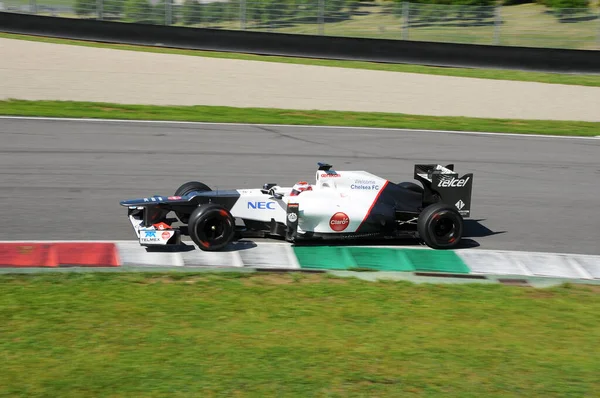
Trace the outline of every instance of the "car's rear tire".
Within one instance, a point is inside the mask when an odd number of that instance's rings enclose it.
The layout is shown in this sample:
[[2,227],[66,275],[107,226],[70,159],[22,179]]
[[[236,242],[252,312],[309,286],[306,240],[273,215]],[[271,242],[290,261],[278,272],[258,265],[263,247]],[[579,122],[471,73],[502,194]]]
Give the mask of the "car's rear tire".
[[424,191],[423,187],[420,186],[420,185],[410,182],[401,182],[397,184],[400,187],[414,192],[421,193],[421,195]]
[[453,206],[441,203],[435,203],[425,208],[418,217],[417,226],[417,230],[420,237],[429,247],[436,249],[451,249],[457,246],[461,240],[464,228],[463,219]]
[[233,240],[235,232],[235,220],[228,210],[221,206],[216,204],[203,204],[196,208],[190,215],[188,225],[188,233],[193,242],[203,251],[217,251],[222,249],[226,246]]
[[[211,188],[205,184],[197,181],[191,181],[185,183],[178,188],[175,192],[174,196],[183,196],[187,195],[192,192],[204,192],[211,191]],[[179,212],[175,212],[176,216],[182,223],[187,224],[189,221],[190,214]]]

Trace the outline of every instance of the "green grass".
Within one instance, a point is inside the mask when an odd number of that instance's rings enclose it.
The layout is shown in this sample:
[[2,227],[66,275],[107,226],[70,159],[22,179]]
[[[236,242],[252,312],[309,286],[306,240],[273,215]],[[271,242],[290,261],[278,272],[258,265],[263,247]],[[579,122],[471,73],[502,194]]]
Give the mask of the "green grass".
[[[550,12],[551,8],[538,4],[525,4],[501,7],[499,17],[502,23],[497,30],[495,24],[495,18],[493,14],[479,21],[470,20],[458,15],[455,8],[437,5],[421,4],[412,3],[409,13],[412,22],[407,32],[409,40],[491,45],[495,44],[521,46],[586,49],[591,50],[600,49],[597,34],[600,21],[596,19],[599,9],[592,4],[587,13],[582,12],[573,17],[583,17],[580,21],[562,22]],[[400,10],[401,3],[381,2],[364,3],[348,18],[332,18],[323,27],[323,34],[333,36],[362,37],[385,39],[403,39],[403,21]],[[269,32],[307,34],[319,34],[319,25],[315,23],[293,23],[286,26],[270,28]],[[240,29],[239,21],[229,21],[195,25],[221,29]],[[250,30],[268,30],[248,21]],[[426,17],[417,17],[417,8],[430,15]],[[397,14],[393,13],[397,6]],[[494,42],[497,34],[498,42]],[[447,15],[441,16],[446,11]]]
[[399,128],[435,130],[470,131],[576,136],[600,136],[600,123],[594,122],[493,119],[458,117],[443,117],[382,113],[276,109],[260,108],[243,108],[212,106],[173,106],[127,105],[104,103],[81,102],[8,100],[0,102],[0,115],[84,118],[99,118],[137,120],[199,121],[204,122],[278,124],[332,126]]
[[270,56],[263,56],[248,54],[221,52],[187,50],[158,47],[125,45],[61,39],[54,38],[0,33],[0,38],[15,39],[50,43],[63,44],[146,52],[231,59],[236,59],[265,62],[271,62],[360,69],[451,76],[503,80],[523,81],[556,84],[578,85],[600,87],[600,75],[585,75],[533,72],[502,70],[434,67],[418,65],[392,64],[357,61],[341,61],[317,59]]
[[[503,45],[600,50],[598,35],[599,23],[597,1],[591,1],[589,9],[582,8],[579,13],[563,20],[553,13],[552,9],[541,4],[524,4],[504,6],[499,9],[498,21],[502,23],[496,27],[496,16],[492,13],[475,20],[472,13],[468,15],[460,15],[455,7],[426,4],[411,3],[410,24],[407,33],[403,28],[402,3],[376,0],[359,2],[355,10],[345,10],[339,13],[330,12],[326,17],[327,22],[321,26],[317,23],[318,15],[316,8],[306,14],[278,17],[271,20],[263,20],[251,13],[252,3],[249,4],[245,21],[247,30],[316,35],[322,30],[325,35],[332,36],[361,37],[387,39],[403,39],[406,32],[410,40],[478,44],[498,44]],[[206,20],[187,26],[234,30],[242,29],[238,4],[225,10],[207,9],[197,10]],[[175,16],[175,25],[184,27],[181,8],[175,7],[173,11]],[[63,17],[78,18],[77,14],[61,13]],[[219,20],[223,15],[227,20],[211,21],[211,16]],[[57,0],[64,3],[71,0]]]
[[[413,17],[413,25],[408,30],[408,39],[419,41],[450,42],[470,44],[496,44],[518,46],[565,48],[574,48],[592,50],[600,49],[597,37],[600,24],[598,19],[585,20],[574,23],[560,23],[556,16],[550,14],[547,7],[537,4],[524,4],[512,6],[505,6],[500,9],[502,24],[498,31],[493,24],[493,16],[484,21],[489,25],[475,26],[467,26],[467,19],[461,22],[455,13],[448,15],[458,19],[447,21],[436,21],[418,20]],[[377,38],[402,39],[402,24],[400,19],[389,10],[381,6],[360,7],[362,15],[354,16],[349,20],[325,24],[324,34],[336,36],[359,36]],[[308,26],[301,25],[275,31],[295,34],[295,30],[304,29],[306,33],[316,31],[316,24],[312,29]],[[591,8],[587,16],[592,18],[598,15],[598,8]],[[494,37],[497,32],[500,42],[494,43]],[[455,26],[462,23],[466,26]],[[418,7],[416,3],[411,7]],[[426,7],[425,3],[419,7]]]
[[[35,0],[35,2],[38,7],[43,6],[66,6],[74,8],[77,0]],[[4,0],[5,6],[19,6],[19,5],[23,6],[31,4],[31,0]]]
[[600,296],[597,288],[566,285],[548,289],[532,289],[494,285],[415,285],[405,282],[370,282],[319,275],[219,274],[171,274],[71,273],[0,277],[0,357],[2,361],[0,396],[80,397],[84,396],[137,397],[289,396],[306,397],[401,396],[501,397],[508,396],[538,397],[593,396],[600,395],[600,347]]

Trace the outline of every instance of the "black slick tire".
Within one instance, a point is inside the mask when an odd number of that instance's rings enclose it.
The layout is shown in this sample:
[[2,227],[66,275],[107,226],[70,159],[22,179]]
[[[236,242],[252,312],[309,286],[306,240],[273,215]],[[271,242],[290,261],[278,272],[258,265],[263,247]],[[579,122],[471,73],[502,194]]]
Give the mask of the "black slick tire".
[[174,196],[184,196],[192,192],[197,191],[203,192],[208,191],[212,189],[205,184],[197,181],[191,181],[185,183],[178,188],[175,192]]
[[[175,192],[173,196],[183,196],[187,195],[192,192],[197,192],[195,191],[204,192],[211,191],[211,188],[205,184],[197,181],[189,181],[180,186]],[[189,218],[190,214],[189,213],[175,212],[176,216],[182,223],[186,224],[189,222]]]
[[420,237],[429,247],[436,249],[451,249],[457,246],[461,240],[464,228],[463,218],[453,206],[441,203],[435,203],[425,208],[418,217],[417,226],[417,230]]
[[193,242],[203,251],[219,251],[229,244],[233,240],[235,233],[235,220],[228,210],[221,206],[216,204],[203,204],[196,208],[190,215],[188,225],[188,233]]

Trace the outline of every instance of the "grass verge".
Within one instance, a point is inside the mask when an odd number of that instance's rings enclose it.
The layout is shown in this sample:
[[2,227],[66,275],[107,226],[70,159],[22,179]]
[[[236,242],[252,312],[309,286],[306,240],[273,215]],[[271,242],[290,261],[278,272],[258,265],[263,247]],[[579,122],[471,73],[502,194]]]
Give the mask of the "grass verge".
[[443,117],[367,112],[313,111],[261,108],[244,108],[209,106],[173,106],[127,105],[104,103],[57,101],[38,101],[9,100],[0,102],[0,115],[83,118],[101,118],[131,120],[154,120],[273,124],[368,127],[418,129],[431,130],[473,131],[572,136],[600,136],[600,123],[569,121],[551,121],[471,118],[465,117]]
[[161,274],[71,273],[67,274],[7,275],[0,277],[0,351],[3,393],[12,396],[172,396],[320,396],[327,397],[424,395],[431,396],[599,396],[600,348],[600,296],[597,288],[567,285],[548,289],[531,289],[494,285],[415,285],[405,282],[371,282],[320,275],[275,274]]
[[377,63],[373,62],[351,61],[342,61],[274,56],[264,56],[248,54],[206,51],[185,50],[168,48],[131,45],[125,45],[52,38],[4,33],[0,33],[0,38],[16,39],[52,43],[125,50],[207,57],[283,63],[373,70],[463,77],[548,83],[600,87],[600,75],[588,75],[530,72],[505,70],[434,67],[418,65]]

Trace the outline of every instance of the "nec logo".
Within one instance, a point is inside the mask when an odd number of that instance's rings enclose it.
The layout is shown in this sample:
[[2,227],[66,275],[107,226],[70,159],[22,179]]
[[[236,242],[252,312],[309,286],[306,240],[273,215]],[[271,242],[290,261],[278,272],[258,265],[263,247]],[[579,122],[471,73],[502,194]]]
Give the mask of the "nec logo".
[[247,207],[249,209],[264,209],[275,210],[275,203],[273,202],[248,202]]
[[463,179],[455,178],[454,177],[450,179],[444,179],[439,182],[438,187],[464,187],[467,183],[469,181],[470,177],[465,178],[467,179]]

